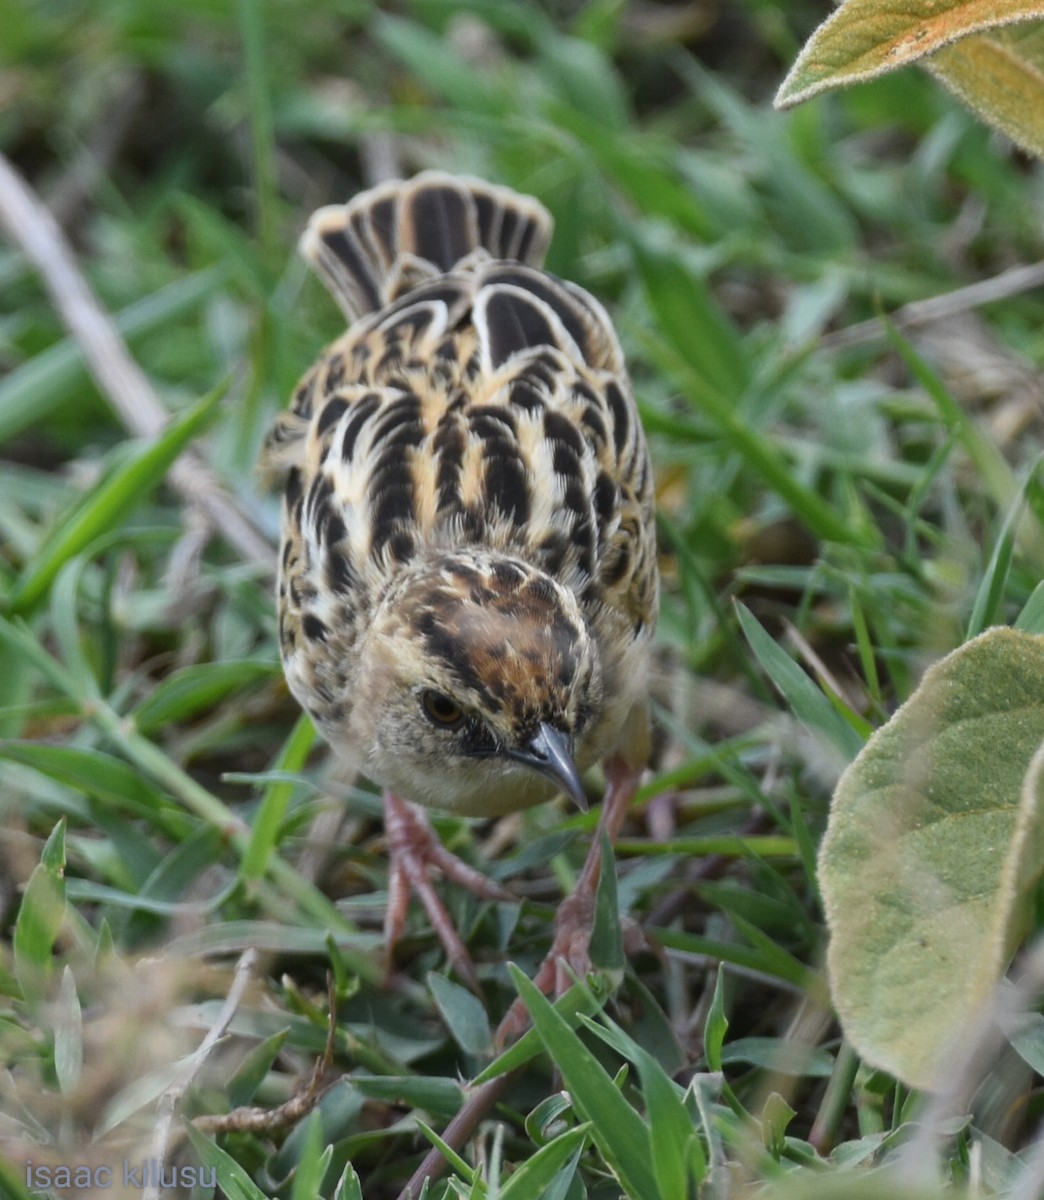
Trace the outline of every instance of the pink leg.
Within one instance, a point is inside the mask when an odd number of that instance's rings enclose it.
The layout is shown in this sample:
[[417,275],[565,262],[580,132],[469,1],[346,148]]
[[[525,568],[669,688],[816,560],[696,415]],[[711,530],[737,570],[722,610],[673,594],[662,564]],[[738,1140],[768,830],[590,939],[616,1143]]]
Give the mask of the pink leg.
[[[561,995],[571,983],[566,966],[582,978],[591,970],[589,951],[598,883],[601,871],[601,830],[605,831],[611,842],[615,841],[636,791],[641,772],[631,767],[620,757],[615,756],[604,763],[608,784],[597,831],[593,839],[583,868],[572,893],[561,906],[555,920],[555,936],[548,954],[534,977],[535,985],[546,994]],[[518,1036],[528,1025],[528,1013],[518,999],[509,1010],[497,1030],[497,1043],[502,1045]]]
[[517,897],[453,855],[442,845],[423,812],[392,792],[384,792],[385,824],[390,856],[388,905],[384,921],[385,952],[389,959],[403,932],[410,890],[419,897],[456,973],[476,992],[480,989],[471,958],[448,913],[432,885],[431,868],[436,868],[444,875],[482,898],[517,903]]

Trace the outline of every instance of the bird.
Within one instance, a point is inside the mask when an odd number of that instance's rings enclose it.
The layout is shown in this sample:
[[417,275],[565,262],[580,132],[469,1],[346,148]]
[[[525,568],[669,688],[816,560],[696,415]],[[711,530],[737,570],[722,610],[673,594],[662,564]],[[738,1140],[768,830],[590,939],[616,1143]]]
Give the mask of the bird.
[[[649,659],[658,608],[654,483],[649,453],[616,331],[604,307],[582,287],[543,270],[553,219],[538,199],[480,179],[427,170],[405,181],[387,181],[313,214],[299,246],[343,310],[347,327],[304,376],[266,439],[264,462],[285,477],[278,589],[279,644],[288,687],[336,753],[383,791],[390,866],[386,946],[401,934],[411,889],[419,896],[455,970],[477,987],[471,960],[431,882],[433,869],[492,899],[515,898],[441,845],[424,810],[496,818],[563,795],[586,809],[585,770],[602,762],[608,783],[600,821],[616,836],[649,755]],[[564,906],[541,986],[582,939],[601,865],[596,837],[572,902]]]

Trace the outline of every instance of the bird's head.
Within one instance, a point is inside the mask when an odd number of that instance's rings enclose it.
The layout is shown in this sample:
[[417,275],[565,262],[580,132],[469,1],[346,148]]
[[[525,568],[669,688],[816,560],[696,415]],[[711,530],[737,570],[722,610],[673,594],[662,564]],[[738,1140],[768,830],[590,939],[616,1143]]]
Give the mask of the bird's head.
[[359,643],[358,693],[351,702],[351,743],[361,750],[359,765],[375,782],[421,804],[468,815],[495,815],[529,806],[562,791],[584,807],[579,771],[594,757],[589,737],[602,707],[602,680],[597,647],[573,593],[539,570],[509,555],[470,550],[434,554],[404,570],[384,597]]

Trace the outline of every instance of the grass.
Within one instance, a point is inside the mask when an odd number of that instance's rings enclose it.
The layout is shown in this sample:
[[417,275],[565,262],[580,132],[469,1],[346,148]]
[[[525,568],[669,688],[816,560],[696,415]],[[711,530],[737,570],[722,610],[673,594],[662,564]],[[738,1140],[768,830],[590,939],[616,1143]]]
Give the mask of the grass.
[[[0,855],[0,1187],[21,1200],[30,1190],[25,1165],[110,1167],[169,1146],[170,1163],[213,1165],[229,1198],[396,1197],[462,1105],[461,1079],[480,1088],[483,1119],[427,1195],[642,1199],[758,1189],[794,1196],[904,1194],[869,1168],[896,1165],[933,1110],[927,1100],[859,1061],[832,1020],[821,964],[826,935],[815,883],[815,851],[839,770],[914,687],[925,665],[991,622],[1039,625],[1044,507],[1038,463],[1044,298],[1021,293],[919,329],[879,322],[850,342],[844,330],[1038,258],[1043,175],[914,71],[779,115],[768,102],[820,8],[745,2],[697,29],[687,7],[412,0],[392,6],[241,3],[24,7],[4,14],[0,148],[59,213],[83,271],[175,421],[159,441],[139,442],[93,383],[30,263],[10,244],[0,248],[0,437]],[[659,631],[659,757],[617,851],[617,905],[647,948],[550,1006],[529,985],[594,823],[550,804],[499,824],[438,820],[443,840],[525,897],[517,907],[444,891],[483,981],[481,1002],[449,977],[418,905],[390,980],[381,979],[379,932],[387,881],[376,795],[339,772],[281,683],[269,573],[162,478],[186,439],[250,523],[274,542],[279,509],[253,468],[263,433],[318,350],[340,331],[337,310],[291,251],[310,210],[353,193],[389,154],[404,172],[432,166],[489,176],[540,196],[557,218],[549,268],[590,288],[614,313],[657,465],[664,599]],[[1041,1096],[1025,1037],[983,1073],[973,1100],[907,1179],[910,1194],[1038,1194]],[[278,1114],[266,1124],[186,1137],[183,1123],[244,1104]],[[295,1102],[327,1042],[329,972],[336,1006],[327,1090],[310,1116]],[[493,1051],[490,1030],[520,994],[536,1029],[504,1055]],[[622,934],[607,921],[608,963]]]

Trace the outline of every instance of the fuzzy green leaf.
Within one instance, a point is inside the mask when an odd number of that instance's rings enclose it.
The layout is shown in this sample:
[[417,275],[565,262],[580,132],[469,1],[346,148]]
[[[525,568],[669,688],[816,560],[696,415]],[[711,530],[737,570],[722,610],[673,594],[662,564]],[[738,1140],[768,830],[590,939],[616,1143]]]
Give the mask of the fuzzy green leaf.
[[939,52],[925,63],[926,68],[985,121],[994,126],[1029,153],[1044,158],[1044,23],[1034,22],[996,30],[989,34],[966,39]]
[[963,38],[1012,22],[1044,16],[1044,6],[1027,0],[909,0],[901,5],[886,5],[877,0],[847,0],[818,28],[806,44],[776,95],[777,107],[793,106],[829,88],[870,79],[914,62]]
[[828,963],[832,995],[846,1035],[864,1058],[915,1087],[932,1088],[942,1056],[992,992],[1023,930],[1027,900],[1044,863],[1044,829],[1039,815],[1044,734],[1044,638],[999,627],[982,634],[932,667],[912,697],[870,741],[839,782],[820,858],[820,879],[831,935]]
[[886,5],[877,0],[848,0],[811,36],[777,93],[775,104],[781,108],[792,106],[828,89],[867,80],[922,60],[924,65],[984,120],[998,128],[1031,153],[1044,154],[1044,25],[1044,6],[1034,0],[912,0],[901,5]]

